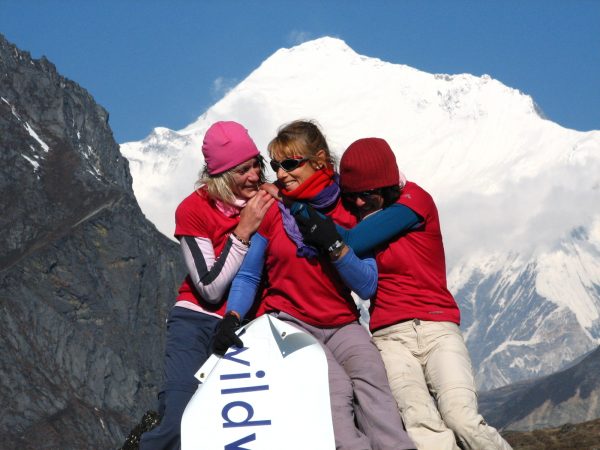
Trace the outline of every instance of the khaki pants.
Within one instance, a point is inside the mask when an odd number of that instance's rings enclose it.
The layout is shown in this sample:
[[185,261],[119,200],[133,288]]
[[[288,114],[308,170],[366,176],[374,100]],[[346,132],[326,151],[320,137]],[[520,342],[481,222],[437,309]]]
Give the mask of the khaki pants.
[[458,326],[450,322],[421,321],[417,319],[397,324],[374,332],[372,337],[380,351],[386,367],[391,388],[410,436],[420,450],[440,450],[461,448],[482,450],[499,449],[506,450],[511,448],[495,429],[487,424],[478,412],[476,389],[469,355]]

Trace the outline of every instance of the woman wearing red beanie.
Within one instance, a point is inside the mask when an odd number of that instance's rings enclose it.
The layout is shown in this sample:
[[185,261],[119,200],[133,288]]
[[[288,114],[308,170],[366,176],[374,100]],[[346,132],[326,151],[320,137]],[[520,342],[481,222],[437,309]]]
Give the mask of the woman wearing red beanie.
[[[322,345],[328,361],[332,415],[336,448],[342,450],[395,450],[415,448],[406,433],[389,387],[383,362],[367,331],[358,321],[358,312],[348,287],[366,296],[374,294],[377,278],[374,260],[362,261],[340,241],[332,242],[321,254],[304,242],[290,210],[279,202],[272,206],[252,239],[251,247],[231,288],[227,312],[215,338],[215,351],[223,355],[231,345],[242,346],[241,340],[234,333],[252,302],[264,269],[268,281],[262,294],[258,313],[269,313],[314,336]],[[296,121],[282,128],[268,146],[272,165],[285,198],[307,203],[340,223],[350,227],[356,219],[342,206],[339,187],[326,140],[317,126],[309,121]]]
[[[469,354],[459,329],[460,315],[458,307],[446,284],[445,257],[437,209],[431,196],[415,183],[407,181],[398,168],[394,154],[386,141],[379,138],[364,138],[352,143],[342,156],[340,167],[340,183],[345,201],[362,222],[351,230],[338,229],[341,238],[361,256],[375,248],[378,271],[378,286],[376,295],[371,299],[370,328],[385,363],[390,384],[410,436],[420,450],[439,450],[460,449],[511,449],[495,429],[487,425],[477,410],[476,390]],[[300,227],[306,241],[317,246],[328,245],[323,236],[331,235],[332,222],[311,212],[308,216],[300,220]]]
[[179,204],[175,216],[175,236],[179,241],[188,272],[179,290],[179,294],[168,318],[163,387],[159,395],[159,412],[161,419],[159,426],[143,434],[140,441],[140,450],[180,449],[180,422],[185,408],[197,388],[198,382],[194,375],[211,353],[210,341],[226,307],[225,295],[248,250],[250,239],[274,200],[270,195],[258,189],[263,180],[263,163],[256,146],[243,126],[235,122],[216,122],[205,133],[202,149],[205,161],[205,167],[195,190]]

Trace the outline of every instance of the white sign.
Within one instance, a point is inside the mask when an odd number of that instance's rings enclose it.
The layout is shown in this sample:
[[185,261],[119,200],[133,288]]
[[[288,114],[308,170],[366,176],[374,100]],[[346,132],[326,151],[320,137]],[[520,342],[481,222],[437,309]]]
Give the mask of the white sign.
[[237,332],[244,343],[244,348],[230,348],[224,357],[211,356],[195,376],[202,382],[187,406],[182,419],[181,432],[182,450],[335,450],[329,395],[328,374],[326,357],[321,346],[314,337],[266,314],[256,319]]

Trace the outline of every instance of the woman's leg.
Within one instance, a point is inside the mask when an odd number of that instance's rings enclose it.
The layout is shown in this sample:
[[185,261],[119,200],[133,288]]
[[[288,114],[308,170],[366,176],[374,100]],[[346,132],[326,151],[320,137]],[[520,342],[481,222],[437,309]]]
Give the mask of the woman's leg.
[[391,388],[398,405],[408,433],[415,443],[419,450],[458,450],[453,431],[448,428],[441,417],[426,382],[421,360],[425,350],[417,334],[414,321],[407,321],[375,332],[373,338],[381,353],[386,369]]
[[326,345],[351,379],[355,398],[355,403],[354,407],[359,428],[369,437],[373,450],[389,450],[412,449],[416,447],[405,431],[396,403],[389,386],[385,368],[379,352],[366,329],[358,323],[358,321],[339,328],[329,336]]
[[180,449],[180,428],[182,415],[189,400],[197,389],[198,382],[194,375],[210,355],[210,343],[219,320],[219,318],[174,305],[171,311],[167,323],[167,335],[165,353],[163,390],[159,393],[159,412],[162,417],[160,424],[155,428],[143,434],[140,440],[140,450],[146,450]]
[[353,394],[352,383],[345,370],[337,361],[330,350],[323,343],[326,333],[330,333],[330,329],[323,329],[309,325],[285,313],[273,314],[279,319],[285,321],[295,327],[312,335],[321,343],[327,359],[328,365],[329,389],[336,450],[372,450],[369,440],[355,425],[353,403]]
[[424,338],[429,344],[430,350],[425,369],[426,378],[433,395],[437,398],[439,412],[447,426],[453,430],[462,448],[474,450],[507,450],[512,447],[502,438],[496,429],[488,425],[478,411],[476,388],[469,355],[461,333],[457,325],[449,322],[422,322],[421,326]]

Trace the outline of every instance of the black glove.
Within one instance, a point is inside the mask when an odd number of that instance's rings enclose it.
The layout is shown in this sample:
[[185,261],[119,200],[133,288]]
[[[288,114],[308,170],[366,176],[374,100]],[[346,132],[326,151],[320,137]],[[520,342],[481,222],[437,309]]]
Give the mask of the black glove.
[[238,348],[243,347],[243,343],[239,337],[234,333],[240,328],[240,320],[234,313],[229,312],[222,319],[217,328],[213,341],[213,350],[215,354],[223,356],[232,345],[234,345]]
[[324,253],[328,253],[333,246],[338,242],[342,242],[342,238],[338,232],[334,223],[330,217],[320,215],[309,205],[304,205],[293,214],[299,229],[303,236],[304,242],[317,248]]

